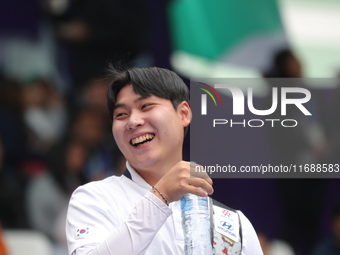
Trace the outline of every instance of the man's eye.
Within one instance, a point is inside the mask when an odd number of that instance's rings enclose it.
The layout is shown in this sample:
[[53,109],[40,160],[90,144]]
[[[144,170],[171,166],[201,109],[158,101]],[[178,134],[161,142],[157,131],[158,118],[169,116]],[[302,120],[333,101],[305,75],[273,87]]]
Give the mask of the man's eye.
[[143,106],[142,104],[142,109],[148,108],[149,107],[153,105],[154,104],[144,104]]
[[117,113],[114,117],[114,119],[119,118],[120,118],[126,115],[126,113]]

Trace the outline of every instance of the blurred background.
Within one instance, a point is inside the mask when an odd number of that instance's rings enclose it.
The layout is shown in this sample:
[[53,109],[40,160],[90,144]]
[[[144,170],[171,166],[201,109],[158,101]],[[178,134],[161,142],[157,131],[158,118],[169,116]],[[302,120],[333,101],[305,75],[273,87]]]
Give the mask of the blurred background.
[[[176,71],[188,85],[190,79],[205,78],[254,78],[265,77],[288,78],[315,78],[315,83],[305,84],[313,93],[313,122],[301,127],[298,133],[285,133],[282,129],[276,132],[264,131],[265,142],[255,138],[247,143],[253,150],[270,156],[270,162],[277,164],[287,161],[297,163],[339,163],[340,136],[339,132],[340,100],[339,82],[340,68],[340,0],[261,0],[255,1],[237,0],[96,0],[13,0],[2,2],[0,12],[0,225],[0,255],[21,254],[20,247],[37,255],[40,248],[42,254],[67,255],[64,227],[68,200],[75,188],[90,181],[101,179],[113,174],[120,175],[125,168],[125,162],[112,137],[110,120],[106,106],[106,93],[108,81],[104,74],[109,62],[122,66],[158,66]],[[216,199],[231,207],[242,210],[257,230],[266,255],[340,254],[340,179],[243,179],[237,180],[219,179],[214,181]],[[256,98],[265,104],[268,95],[266,88],[259,88]],[[226,156],[248,158],[233,154],[232,148],[226,147]],[[188,136],[185,145],[185,158],[189,159],[189,145]]]

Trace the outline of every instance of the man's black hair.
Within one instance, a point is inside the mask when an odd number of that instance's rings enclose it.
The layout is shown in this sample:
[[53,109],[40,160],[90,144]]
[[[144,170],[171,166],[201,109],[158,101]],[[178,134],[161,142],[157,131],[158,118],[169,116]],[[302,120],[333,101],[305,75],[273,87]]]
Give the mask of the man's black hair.
[[[154,96],[170,100],[175,110],[181,102],[185,101],[189,103],[189,92],[188,88],[181,78],[174,72],[166,69],[156,67],[136,68],[130,68],[123,71],[119,71],[110,65],[108,73],[112,80],[108,89],[108,106],[111,119],[113,120],[113,113],[116,102],[117,96],[121,89],[127,85],[131,84],[135,93],[140,95],[143,97]],[[185,126],[185,133],[187,129]]]

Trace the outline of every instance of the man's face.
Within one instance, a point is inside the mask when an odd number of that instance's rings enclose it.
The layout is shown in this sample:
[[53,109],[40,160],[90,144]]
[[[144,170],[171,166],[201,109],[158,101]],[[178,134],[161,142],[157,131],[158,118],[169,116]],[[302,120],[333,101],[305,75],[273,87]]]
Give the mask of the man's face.
[[135,93],[131,85],[126,85],[119,93],[117,97],[115,109],[113,115],[113,119],[112,131],[117,144],[121,151],[132,167],[140,171],[163,164],[175,164],[182,159],[182,145],[184,133],[183,128],[189,124],[191,119],[191,112],[187,102],[183,102],[178,105],[177,110],[175,110],[170,100],[153,96],[144,98],[140,95]]

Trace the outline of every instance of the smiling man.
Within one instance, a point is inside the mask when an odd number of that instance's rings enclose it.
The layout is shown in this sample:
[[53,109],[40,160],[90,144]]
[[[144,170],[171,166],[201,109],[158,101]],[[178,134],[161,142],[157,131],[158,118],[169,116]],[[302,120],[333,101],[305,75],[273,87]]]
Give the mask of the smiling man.
[[[180,200],[186,193],[191,193],[201,196],[207,196],[213,192],[212,181],[208,176],[191,178],[190,163],[182,160],[182,147],[185,134],[192,117],[190,107],[188,102],[189,94],[187,87],[175,73],[165,69],[154,68],[134,68],[121,72],[111,69],[113,79],[108,91],[108,105],[112,121],[112,132],[117,144],[127,161],[127,169],[123,176],[113,176],[101,181],[89,183],[80,187],[73,193],[69,205],[66,227],[69,254],[78,255],[94,255],[179,254],[184,254],[184,239],[181,221]],[[213,205],[214,219],[218,221],[233,222],[233,233],[223,233],[223,228],[214,228],[214,254],[241,254],[258,255],[262,254],[256,234],[250,222],[241,212],[233,210],[222,205]]]

